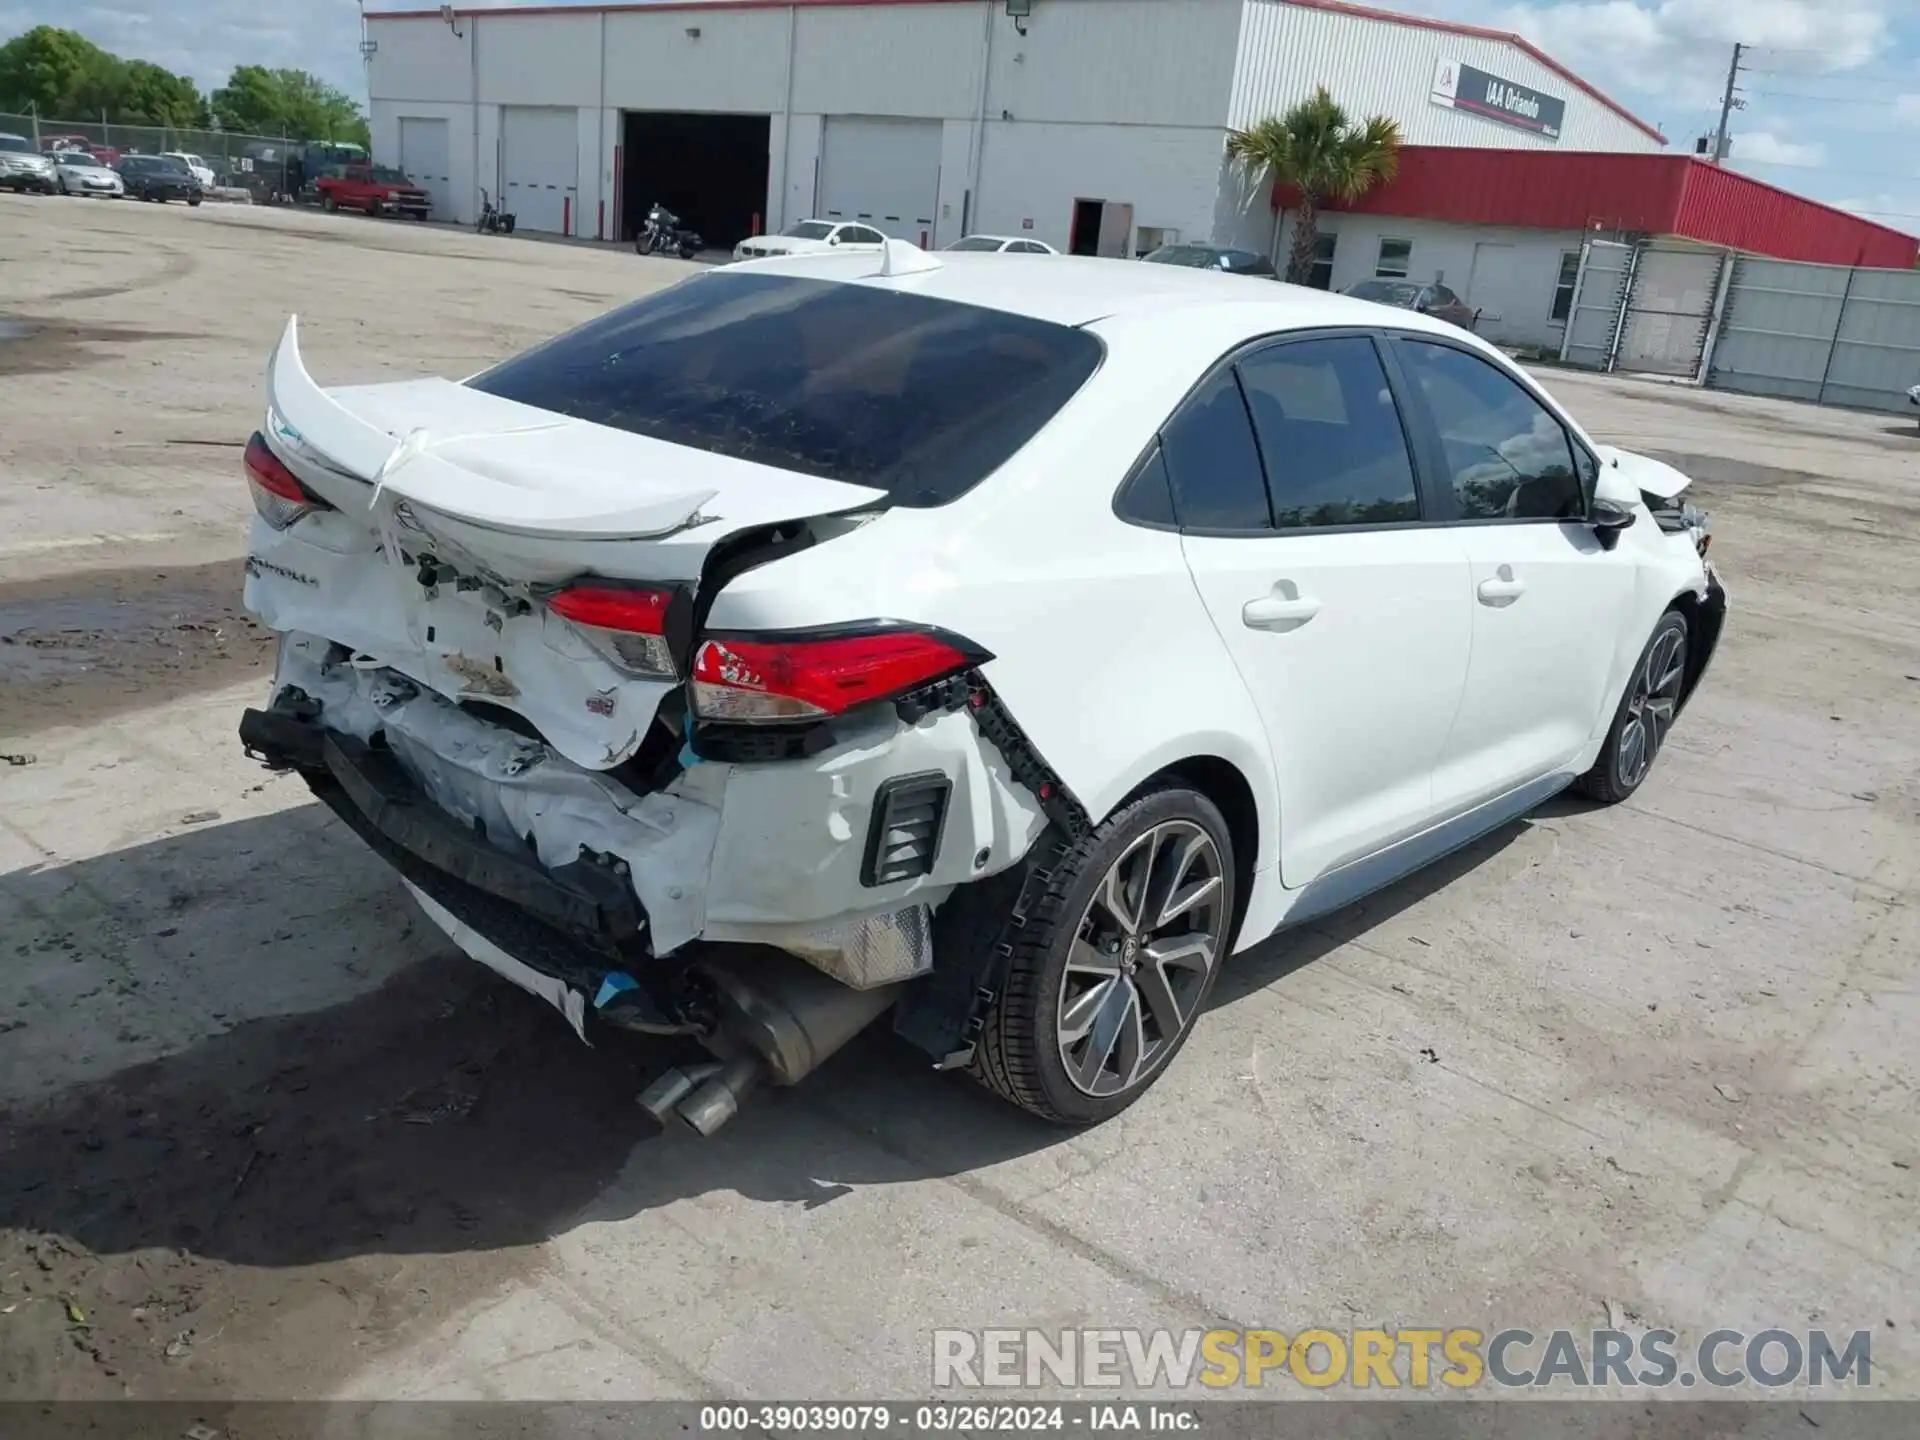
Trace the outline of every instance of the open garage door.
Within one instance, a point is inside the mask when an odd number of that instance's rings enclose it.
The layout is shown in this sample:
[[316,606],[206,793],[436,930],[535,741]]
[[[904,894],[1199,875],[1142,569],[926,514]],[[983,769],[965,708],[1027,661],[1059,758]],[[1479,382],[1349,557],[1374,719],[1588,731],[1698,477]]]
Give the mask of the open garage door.
[[888,118],[836,116],[826,119],[818,187],[818,215],[823,218],[865,223],[891,236],[931,248],[939,193],[942,122]]
[[656,200],[681,218],[683,225],[698,232],[710,247],[729,249],[764,225],[769,175],[770,121],[768,116],[674,112],[627,112],[624,118],[617,239],[630,240],[638,233],[648,209]]
[[504,208],[515,215],[518,229],[566,234],[578,201],[578,113],[576,109],[506,106],[501,111],[500,172]]
[[450,185],[450,149],[448,120],[402,116],[399,120],[400,168],[411,182],[427,192],[432,202],[431,218],[438,220],[453,219],[455,213]]

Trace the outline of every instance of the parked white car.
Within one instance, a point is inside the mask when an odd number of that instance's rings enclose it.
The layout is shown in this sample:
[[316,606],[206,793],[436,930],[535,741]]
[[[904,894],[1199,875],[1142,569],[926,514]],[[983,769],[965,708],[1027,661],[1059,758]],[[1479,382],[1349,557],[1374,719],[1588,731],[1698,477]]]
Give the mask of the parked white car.
[[1138,1099],[1186,1041],[1228,956],[1385,885],[1573,786],[1606,803],[1639,788],[1713,655],[1727,607],[1684,476],[1659,461],[1596,442],[1531,378],[1473,335],[1415,313],[1197,270],[1062,257],[1044,276],[985,256],[925,254],[898,240],[873,254],[816,256],[708,272],[613,311],[463,383],[431,378],[324,390],[305,370],[292,321],[269,364],[266,425],[245,456],[256,508],[244,602],[282,637],[270,704],[243,717],[242,740],[271,765],[292,768],[404,877],[429,916],[468,953],[556,1005],[573,1023],[699,1035],[715,1062],[659,1076],[642,1103],[710,1134],[755,1083],[792,1083],[883,1013],[907,1042],[1052,1122],[1096,1123]]
[[880,249],[887,237],[873,227],[858,223],[813,219],[805,219],[790,225],[777,234],[751,237],[738,243],[732,253],[735,261],[830,252],[844,247],[872,251]]
[[125,193],[121,176],[89,153],[80,151],[59,151],[52,154],[59,189],[62,194],[119,198]]
[[161,152],[162,157],[177,160],[188,168],[204,189],[214,189],[216,179],[214,170],[198,155],[186,152]]
[[951,252],[966,252],[1059,254],[1054,248],[1044,243],[1030,238],[998,236],[981,234],[965,236],[944,248]]

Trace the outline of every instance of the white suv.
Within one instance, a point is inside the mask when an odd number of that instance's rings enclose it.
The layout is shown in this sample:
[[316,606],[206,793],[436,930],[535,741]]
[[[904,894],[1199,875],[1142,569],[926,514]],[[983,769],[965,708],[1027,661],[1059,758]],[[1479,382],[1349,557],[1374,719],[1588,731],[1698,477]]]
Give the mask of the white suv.
[[257,509],[245,603],[283,637],[271,704],[244,717],[242,738],[271,764],[292,767],[407,879],[429,914],[468,952],[588,1025],[699,1035],[714,1063],[662,1075],[643,1100],[710,1132],[757,1082],[791,1083],[883,1012],[908,1042],[1055,1122],[1094,1123],[1137,1099],[1185,1042],[1228,955],[1389,882],[1573,785],[1610,802],[1638,788],[1713,653],[1727,605],[1681,475],[1660,462],[1596,443],[1540,387],[1489,346],[1440,321],[1293,286],[1253,293],[1230,275],[1064,257],[1035,272],[989,255],[927,255],[896,240],[880,256],[837,254],[711,271],[634,302],[475,377],[321,389],[303,368],[291,322],[269,368],[268,422],[246,453]]

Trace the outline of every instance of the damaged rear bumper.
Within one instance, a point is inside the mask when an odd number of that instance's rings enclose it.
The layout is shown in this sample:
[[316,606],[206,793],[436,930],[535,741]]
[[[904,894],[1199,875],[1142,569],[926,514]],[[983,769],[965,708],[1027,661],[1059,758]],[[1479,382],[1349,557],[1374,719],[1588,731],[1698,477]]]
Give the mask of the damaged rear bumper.
[[[349,660],[317,637],[291,635],[283,642],[274,704],[242,718],[242,743],[271,764],[299,768],[325,802],[411,883],[486,940],[533,969],[595,996],[609,977],[677,954],[694,941],[757,943],[786,951],[851,989],[886,986],[923,974],[932,966],[930,913],[956,886],[1019,860],[1046,820],[965,714],[934,714],[909,725],[889,714],[811,758],[756,764],[701,761],[688,752],[676,777],[651,793],[636,793],[615,773],[584,769],[534,739],[490,722],[384,666]],[[901,776],[940,778],[949,794],[925,874],[903,883],[873,884],[874,837],[884,830],[887,784]]]

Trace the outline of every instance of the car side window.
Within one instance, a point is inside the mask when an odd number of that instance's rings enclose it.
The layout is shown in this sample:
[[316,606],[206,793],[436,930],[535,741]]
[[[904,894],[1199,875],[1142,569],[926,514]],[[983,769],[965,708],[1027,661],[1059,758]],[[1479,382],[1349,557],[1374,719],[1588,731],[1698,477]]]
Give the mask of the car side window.
[[850,226],[843,236],[843,243],[876,244],[883,243],[885,237],[878,232],[864,226]]
[[1487,361],[1454,348],[1417,340],[1404,340],[1399,351],[1408,374],[1424,401],[1440,438],[1459,519],[1582,519],[1587,505],[1571,439],[1562,423],[1524,388]]
[[1231,367],[1220,370],[1184,405],[1162,432],[1162,451],[1169,478],[1174,514],[1184,529],[1269,530],[1272,521],[1259,453],[1238,380]]
[[1171,484],[1161,445],[1156,443],[1123,484],[1115,502],[1115,512],[1123,519],[1160,527],[1175,528],[1178,523],[1173,507]]
[[1282,529],[1415,522],[1421,518],[1415,474],[1406,438],[1383,365],[1372,341],[1362,335],[1277,344],[1243,359],[1238,367],[1268,475],[1275,524]]

